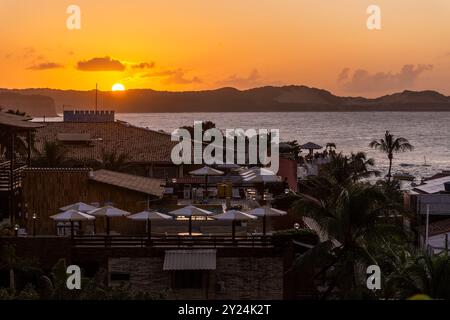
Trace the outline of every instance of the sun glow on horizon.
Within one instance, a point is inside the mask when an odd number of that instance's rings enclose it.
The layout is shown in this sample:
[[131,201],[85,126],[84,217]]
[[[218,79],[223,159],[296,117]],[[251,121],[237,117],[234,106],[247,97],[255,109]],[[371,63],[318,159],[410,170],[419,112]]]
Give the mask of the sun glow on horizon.
[[123,84],[117,83],[112,86],[112,91],[125,91],[125,88]]

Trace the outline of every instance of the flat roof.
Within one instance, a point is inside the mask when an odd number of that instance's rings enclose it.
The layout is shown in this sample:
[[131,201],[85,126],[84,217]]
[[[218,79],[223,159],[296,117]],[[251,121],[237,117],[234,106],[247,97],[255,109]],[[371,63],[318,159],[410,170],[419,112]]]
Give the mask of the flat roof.
[[444,183],[449,182],[450,182],[450,176],[445,176],[447,177],[443,177],[435,179],[425,181],[425,183],[421,185],[415,187],[413,190],[421,193],[425,193],[430,194],[437,193],[441,191],[445,191]]

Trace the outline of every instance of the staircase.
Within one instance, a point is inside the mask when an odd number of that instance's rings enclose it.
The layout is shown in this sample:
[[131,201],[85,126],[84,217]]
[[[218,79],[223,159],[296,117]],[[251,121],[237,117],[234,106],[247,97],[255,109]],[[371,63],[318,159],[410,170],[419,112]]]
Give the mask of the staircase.
[[0,163],[0,192],[6,192],[13,191],[21,187],[22,179],[22,171],[26,166],[22,164],[15,164],[13,169],[11,173],[11,168],[10,161]]

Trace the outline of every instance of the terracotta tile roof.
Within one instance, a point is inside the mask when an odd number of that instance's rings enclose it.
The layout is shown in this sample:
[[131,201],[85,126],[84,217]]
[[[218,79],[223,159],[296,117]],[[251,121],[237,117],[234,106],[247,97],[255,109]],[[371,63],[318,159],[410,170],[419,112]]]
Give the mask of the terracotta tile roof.
[[[448,233],[450,232],[450,219],[446,219],[438,221],[429,224],[429,236],[431,236]],[[426,231],[426,225],[422,225],[417,227],[417,231],[422,234],[425,235]]]
[[123,188],[152,195],[159,197],[163,195],[164,189],[165,188],[160,185],[164,184],[165,180],[143,177],[106,170],[99,170],[92,173],[90,177],[91,180],[120,187]]
[[36,132],[36,150],[42,151],[46,141],[57,141],[58,134],[85,135],[90,135],[91,139],[89,143],[67,144],[68,151],[67,156],[72,159],[84,161],[101,160],[102,149],[109,153],[115,151],[126,154],[128,157],[127,161],[131,163],[171,163],[171,151],[173,147],[177,142],[172,142],[170,134],[133,126],[122,122],[87,123],[57,122],[47,122],[44,128],[39,128]]

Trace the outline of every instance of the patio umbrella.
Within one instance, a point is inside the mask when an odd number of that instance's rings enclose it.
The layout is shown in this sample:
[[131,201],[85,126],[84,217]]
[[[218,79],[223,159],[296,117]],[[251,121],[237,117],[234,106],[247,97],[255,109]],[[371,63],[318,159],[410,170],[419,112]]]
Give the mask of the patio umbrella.
[[241,166],[238,165],[233,163],[222,163],[224,164],[220,164],[216,166],[221,169],[226,169],[230,170],[239,169]]
[[240,174],[243,181],[243,182],[252,183],[257,183],[262,184],[262,195],[261,193],[262,198],[264,197],[265,183],[278,182],[282,179],[274,173],[274,172],[270,170],[265,168],[253,167],[248,170],[243,172]]
[[76,210],[71,209],[55,215],[49,217],[55,221],[66,222],[70,222],[71,226],[71,236],[73,239],[74,231],[74,222],[76,221],[80,222],[84,221],[95,220],[95,217]]
[[192,235],[192,217],[195,216],[212,216],[213,214],[212,212],[191,205],[169,212],[169,214],[176,216],[180,216],[189,217],[189,235]]
[[126,211],[116,208],[112,206],[105,206],[103,207],[94,209],[94,210],[88,212],[88,214],[97,217],[103,216],[106,217],[107,227],[107,231],[106,229],[108,236],[110,233],[110,218],[117,217],[121,217],[130,215],[130,213]]
[[323,147],[319,145],[312,142],[309,142],[300,146],[301,149],[305,149],[309,150],[309,154],[312,155],[313,155],[313,150],[315,150],[322,149]]
[[250,214],[257,217],[263,217],[263,235],[266,235],[266,217],[269,216],[282,216],[287,214],[287,212],[266,206],[262,207],[256,208],[247,212],[247,214]]
[[236,221],[242,221],[258,219],[254,216],[237,210],[229,210],[224,213],[213,216],[213,218],[219,220],[232,221],[232,238],[234,241],[235,237],[235,225]]
[[151,221],[154,220],[169,220],[174,219],[170,216],[156,211],[142,211],[142,212],[128,216],[129,219],[137,221],[147,221],[148,226],[147,229],[148,237],[150,240],[151,236]]
[[62,211],[74,210],[86,213],[93,210],[97,209],[97,207],[81,202],[76,202],[78,203],[71,204],[61,208],[59,209]]
[[199,176],[204,176],[205,178],[205,197],[207,196],[208,192],[207,193],[208,183],[208,176],[217,176],[222,175],[225,173],[207,166],[202,167],[202,168],[189,172],[190,175]]

